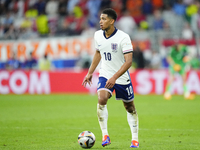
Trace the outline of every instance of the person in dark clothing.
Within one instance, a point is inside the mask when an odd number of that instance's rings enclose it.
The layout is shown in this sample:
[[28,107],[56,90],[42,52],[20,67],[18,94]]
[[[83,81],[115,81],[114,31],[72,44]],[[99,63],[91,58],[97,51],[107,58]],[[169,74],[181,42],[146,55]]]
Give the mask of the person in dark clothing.
[[145,61],[143,53],[140,48],[141,47],[137,46],[136,47],[133,53],[133,60],[136,64],[136,68],[139,69],[144,69],[145,67]]

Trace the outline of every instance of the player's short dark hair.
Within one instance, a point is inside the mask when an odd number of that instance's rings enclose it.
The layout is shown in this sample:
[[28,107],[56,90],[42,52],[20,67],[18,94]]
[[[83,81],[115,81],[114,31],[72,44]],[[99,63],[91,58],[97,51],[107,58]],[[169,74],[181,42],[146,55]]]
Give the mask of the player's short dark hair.
[[115,20],[116,22],[117,17],[117,13],[115,12],[116,11],[110,8],[107,8],[103,10],[102,13],[103,14],[107,14],[108,16],[109,17]]

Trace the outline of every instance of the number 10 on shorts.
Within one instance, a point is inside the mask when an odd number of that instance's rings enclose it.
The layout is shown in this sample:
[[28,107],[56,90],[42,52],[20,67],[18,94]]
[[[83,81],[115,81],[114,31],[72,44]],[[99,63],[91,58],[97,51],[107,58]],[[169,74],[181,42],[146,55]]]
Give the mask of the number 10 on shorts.
[[130,86],[126,88],[126,90],[128,94],[129,95],[133,94],[133,90],[132,86]]

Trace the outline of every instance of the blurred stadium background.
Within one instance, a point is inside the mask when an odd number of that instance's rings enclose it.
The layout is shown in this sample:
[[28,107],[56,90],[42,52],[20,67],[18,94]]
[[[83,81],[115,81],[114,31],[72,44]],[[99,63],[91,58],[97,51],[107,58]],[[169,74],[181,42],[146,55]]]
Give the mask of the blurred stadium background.
[[[97,140],[94,148],[101,149],[101,134],[96,115],[96,88],[98,80],[98,67],[94,74],[92,87],[83,88],[81,85],[89,67],[94,53],[93,33],[99,29],[99,16],[102,9],[110,7],[116,10],[118,17],[115,26],[130,35],[134,49],[133,66],[129,69],[136,95],[135,101],[140,120],[139,136],[141,149],[170,149],[199,149],[200,121],[199,117],[200,81],[200,0],[0,0],[0,125],[0,149],[74,149],[78,149],[77,138],[78,134],[84,130],[92,130],[96,136]],[[163,95],[168,77],[168,63],[166,59],[170,47],[176,42],[187,45],[191,59],[190,66],[187,76],[187,82],[189,90],[197,95],[193,101],[183,99],[183,84],[180,76],[177,76],[172,86],[172,91],[175,95],[171,101],[164,101]],[[111,149],[118,149],[128,147],[130,143],[130,132],[127,124],[125,111],[121,103],[115,101],[113,96],[108,104],[109,110],[109,126],[112,139]],[[123,131],[119,134],[119,129]]]
[[[200,65],[199,56],[200,52],[199,48],[200,36],[200,4],[199,0],[103,0],[1,0],[0,5],[0,93],[5,94],[12,93],[21,94],[25,93],[38,94],[44,93],[48,94],[53,93],[95,93],[95,86],[85,89],[80,85],[91,62],[94,52],[93,35],[95,31],[99,29],[99,15],[102,9],[109,7],[115,9],[118,15],[118,19],[116,22],[116,27],[126,32],[130,35],[135,51],[135,57],[133,59],[133,65],[130,70],[133,81],[135,85],[135,92],[139,94],[162,94],[165,86],[168,75],[168,65],[166,58],[170,46],[177,42],[187,45],[191,59],[190,65],[191,69],[188,74],[188,84],[190,91],[200,95],[200,75],[199,71]],[[178,76],[173,88],[174,93],[182,94],[182,82]],[[94,83],[97,83],[97,76],[94,76]]]

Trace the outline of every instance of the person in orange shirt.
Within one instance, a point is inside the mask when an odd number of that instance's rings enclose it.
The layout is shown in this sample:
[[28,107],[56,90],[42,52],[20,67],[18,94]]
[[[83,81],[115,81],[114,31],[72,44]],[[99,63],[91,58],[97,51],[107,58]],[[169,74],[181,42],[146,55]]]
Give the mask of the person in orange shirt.
[[143,3],[143,1],[141,0],[127,0],[126,5],[127,10],[130,11],[131,16],[136,17],[143,15],[142,14],[142,10],[141,12],[142,8],[141,10]]
[[162,7],[163,5],[163,0],[152,0],[152,2],[154,9],[158,9]]

